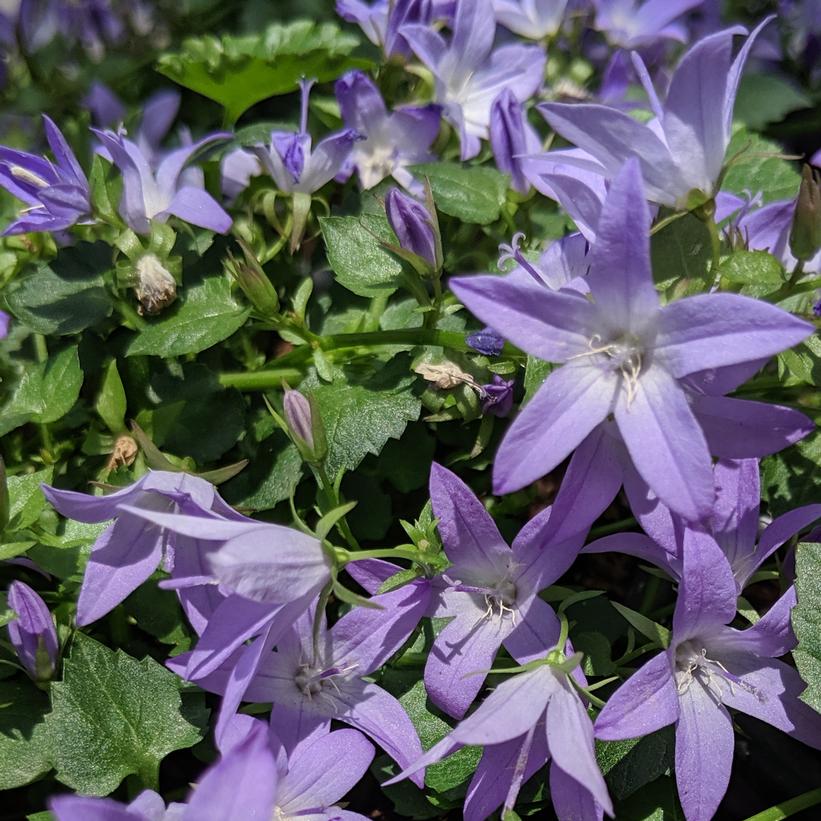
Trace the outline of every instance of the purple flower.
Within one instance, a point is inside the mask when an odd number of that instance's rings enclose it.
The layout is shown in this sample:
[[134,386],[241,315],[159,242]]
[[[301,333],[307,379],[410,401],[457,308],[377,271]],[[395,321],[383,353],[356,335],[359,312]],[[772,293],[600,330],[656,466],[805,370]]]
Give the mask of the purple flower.
[[89,183],[73,152],[60,131],[50,118],[43,114],[45,133],[55,161],[0,145],[0,185],[17,198],[26,203],[27,207],[16,220],[7,227],[3,233],[7,235],[41,231],[52,232],[62,231],[79,222],[90,222],[92,210]]
[[94,124],[103,128],[117,128],[124,120],[127,112],[126,107],[115,93],[104,83],[94,79],[88,92],[81,102],[91,113]]
[[647,207],[637,160],[628,162],[613,183],[599,219],[587,278],[592,300],[565,289],[556,292],[497,276],[463,277],[450,280],[453,291],[474,314],[530,354],[549,361],[566,363],[552,372],[538,392],[512,424],[499,448],[494,467],[494,487],[498,493],[513,492],[553,469],[612,415],[638,473],[664,503],[691,521],[709,516],[714,496],[709,445],[681,380],[699,372],[749,362],[760,368],[761,361],[801,341],[811,332],[812,326],[771,305],[734,294],[705,294],[679,300],[661,307],[650,267]]
[[524,101],[536,93],[542,84],[546,57],[541,47],[512,44],[493,50],[495,25],[489,23],[493,18],[492,0],[460,0],[457,5],[452,37],[449,43],[428,26],[410,25],[403,29],[403,34],[420,60],[431,70],[436,79],[435,100],[442,105],[445,117],[459,130],[461,142],[461,159],[466,160],[478,155],[481,138],[488,139],[492,102],[505,87],[520,101]]
[[387,219],[397,238],[402,249],[420,257],[434,270],[441,268],[441,253],[437,236],[438,226],[434,226],[434,219],[425,205],[398,189],[392,187],[385,196],[385,207]]
[[589,255],[590,245],[583,235],[579,233],[570,234],[550,244],[546,250],[534,261],[527,258],[521,250],[521,243],[524,238],[523,232],[518,232],[513,237],[510,245],[500,244],[498,265],[501,270],[508,262],[512,261],[516,264],[507,276],[508,281],[520,283],[525,287],[534,284],[554,290],[567,289],[584,294],[590,292],[586,280],[590,264]]
[[[234,512],[218,495],[210,483],[184,473],[151,471],[129,487],[105,496],[96,496],[44,486],[43,491],[52,505],[63,515],[78,521],[93,523],[115,519],[96,541],[89,558],[78,600],[77,622],[80,627],[89,624],[105,615],[145,581],[162,564],[167,570],[186,568],[188,560],[184,554],[203,551],[204,546],[154,525],[129,511],[122,510],[122,506],[142,508],[152,513],[179,510],[208,517],[223,517],[249,522]],[[188,617],[197,625],[196,603],[187,608]]]
[[9,314],[1,310],[0,311],[0,340],[8,336],[11,320],[11,318]]
[[[780,547],[800,531],[821,517],[821,504],[808,505],[794,509],[776,518],[759,534],[759,514],[760,492],[759,464],[757,459],[732,460],[722,459],[713,467],[716,493],[714,509],[706,524],[706,531],[690,538],[713,540],[728,560],[739,595],[763,563]],[[633,533],[614,534],[595,541],[583,548],[585,553],[616,551],[639,557],[660,567],[677,580],[681,580],[683,569],[683,537],[689,526],[659,501],[652,492],[634,475],[624,484],[632,511],[648,535]]]
[[[578,658],[569,659],[557,647],[544,659],[531,661],[531,669],[503,681],[469,717],[403,772],[385,783],[390,784],[410,775],[422,767],[435,763],[464,745],[482,745],[484,753],[468,789],[464,810],[465,821],[482,821],[503,805],[503,814],[514,807],[521,785],[552,759],[549,777],[551,799],[558,818],[601,819],[603,811],[613,816],[613,808],[594,753],[593,728],[585,705],[569,677],[577,675]],[[513,653],[520,663],[525,663],[522,654]]]
[[296,390],[286,389],[283,403],[284,415],[289,428],[292,434],[303,442],[311,451],[314,447],[313,412],[310,402],[303,394]]
[[[742,27],[730,28],[701,40],[684,55],[674,73],[664,106],[658,99],[641,58],[634,54],[634,62],[651,101],[655,119],[647,124],[641,124],[625,113],[603,105],[547,103],[538,107],[553,129],[593,157],[609,179],[615,177],[625,161],[633,156],[639,161],[649,200],[673,208],[686,209],[693,206],[693,196],[702,201],[714,197],[730,137],[733,108],[740,78],[750,51],[759,33],[774,18],[768,17],[752,33],[731,64],[733,35],[747,33]],[[590,168],[590,161],[561,152],[561,161],[584,168]]]
[[349,157],[353,144],[362,137],[354,130],[348,129],[329,135],[312,148],[312,139],[307,130],[308,106],[310,89],[314,81],[302,80],[300,84],[301,94],[301,111],[300,128],[298,132],[273,132],[269,148],[257,147],[253,149],[281,192],[312,194],[340,173]]
[[821,716],[797,698],[806,687],[793,667],[776,660],[796,646],[789,619],[794,593],[791,589],[754,626],[742,631],[726,626],[735,617],[737,588],[728,561],[715,544],[690,531],[684,547],[682,579],[675,610],[670,648],[651,659],[612,695],[595,723],[596,738],[612,740],[640,737],[675,722],[676,728],[675,772],[681,803],[688,821],[707,821],[712,817],[728,786],[734,747],[734,733],[728,707],[755,717],[816,748],[821,747]]
[[562,25],[568,0],[492,0],[496,21],[521,37],[538,41],[550,38],[557,34]]
[[350,71],[336,82],[335,91],[345,125],[363,138],[353,145],[349,161],[357,170],[362,189],[370,189],[390,175],[405,188],[421,191],[421,187],[407,170],[407,166],[430,161],[433,157],[429,150],[439,131],[440,123],[440,109],[436,106],[408,107],[389,113],[378,89],[371,79],[361,71]]
[[687,38],[687,28],[674,22],[687,12],[703,4],[704,0],[647,0],[639,5],[638,0],[592,0],[596,9],[595,28],[605,33],[610,42],[625,49],[635,49],[652,45],[659,40],[669,39],[685,42]]
[[498,356],[502,352],[504,345],[504,339],[489,327],[486,327],[481,330],[472,333],[467,336],[466,341],[468,345],[480,353],[487,356]]
[[494,373],[492,382],[481,386],[482,413],[503,417],[507,416],[511,411],[513,403],[513,391],[515,380],[506,380]]
[[[316,642],[315,606],[291,621],[291,628],[278,636],[276,652],[270,652],[270,643],[244,693],[249,701],[275,703],[271,718],[272,729],[287,747],[293,741],[304,738],[310,733],[326,731],[332,719],[351,725],[372,738],[401,766],[407,766],[422,754],[422,749],[415,729],[400,703],[382,688],[364,679],[382,665],[402,646],[407,636],[402,625],[408,621],[418,621],[428,607],[428,601],[413,595],[413,591],[401,588],[372,598],[382,609],[356,608],[341,618],[329,631],[325,626],[324,613],[320,615]],[[228,658],[224,664],[196,681],[202,688],[219,693],[227,692],[230,682],[230,671],[236,664],[235,658]],[[177,671],[183,670],[189,653],[172,659],[168,666]],[[414,780],[422,787],[423,777]]]
[[13,581],[8,590],[8,607],[16,613],[16,618],[8,624],[9,639],[21,663],[35,682],[44,682],[50,680],[57,666],[59,647],[55,626],[49,610],[42,598],[29,586],[19,581]]
[[49,800],[49,808],[54,815],[57,821],[186,821],[185,804],[174,802],[166,807],[165,802],[159,794],[151,790],[145,790],[126,806],[112,799],[68,794],[57,795]]
[[221,133],[209,135],[195,143],[170,152],[153,171],[149,160],[135,143],[120,134],[92,129],[101,141],[122,173],[124,189],[119,212],[135,233],[150,234],[152,219],[163,223],[172,215],[192,224],[225,234],[232,226],[232,219],[204,188],[203,184],[193,184],[186,167],[196,153],[205,147],[231,135]]
[[221,188],[224,196],[230,201],[235,200],[249,185],[252,177],[261,175],[263,171],[259,158],[248,149],[238,148],[225,154],[221,164]]
[[552,632],[557,623],[553,610],[536,595],[563,574],[575,558],[585,533],[545,550],[543,533],[551,512],[548,508],[530,521],[508,547],[483,505],[463,482],[450,471],[434,463],[431,470],[430,496],[445,552],[452,565],[442,577],[448,586],[442,593],[437,615],[455,617],[437,637],[427,661],[424,674],[426,689],[432,701],[453,717],[462,717],[478,693],[502,643],[511,652],[537,637],[547,636],[547,647],[556,642]]
[[538,153],[541,148],[541,142],[535,130],[529,123],[521,103],[509,88],[505,88],[497,97],[492,104],[490,119],[490,141],[497,167],[501,172],[510,175],[512,187],[521,194],[527,194],[530,189],[530,182],[523,169],[523,159],[528,155]]

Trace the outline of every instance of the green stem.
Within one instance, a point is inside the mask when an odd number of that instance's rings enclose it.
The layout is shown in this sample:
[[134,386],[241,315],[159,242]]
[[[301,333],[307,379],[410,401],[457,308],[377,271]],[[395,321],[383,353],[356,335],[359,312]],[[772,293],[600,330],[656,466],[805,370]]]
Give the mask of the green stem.
[[[320,464],[315,467],[315,474],[319,481],[322,491],[328,501],[327,510],[321,510],[324,514],[337,507],[343,503],[333,484],[327,474],[323,465]],[[359,544],[352,532],[345,516],[342,516],[336,523],[336,528],[353,550],[359,550]]]
[[687,214],[689,212],[683,211],[679,211],[664,218],[657,223],[651,228],[650,233],[651,236],[657,233]]
[[300,380],[305,373],[301,368],[274,368],[261,371],[253,371],[221,374],[219,378],[223,387],[247,391],[267,390],[276,387],[280,387],[282,383],[291,380]]
[[710,236],[711,254],[712,252],[710,273],[715,281],[720,263],[720,259],[721,243],[720,239],[719,228],[713,217],[705,218],[704,223]]
[[637,524],[635,517],[628,517],[612,523],[592,528],[589,536],[598,538],[613,533],[621,531],[623,528],[633,526]]
[[418,552],[401,548],[384,548],[382,549],[358,550],[348,553],[347,557],[344,559],[345,563],[352,561],[356,561],[366,559],[381,559],[400,558],[410,560],[421,564],[420,556]]
[[779,821],[792,815],[816,805],[821,804],[821,788],[817,788],[788,800],[780,803],[746,819],[746,821]]
[[650,576],[649,580],[646,583],[640,608],[640,612],[644,614],[649,613],[656,598],[660,585],[660,579],[656,576]]
[[[44,363],[48,361],[49,356],[46,339],[42,334],[33,334],[36,359],[39,363]],[[53,449],[53,441],[47,424],[39,424],[38,427],[43,448],[46,453],[50,455]]]

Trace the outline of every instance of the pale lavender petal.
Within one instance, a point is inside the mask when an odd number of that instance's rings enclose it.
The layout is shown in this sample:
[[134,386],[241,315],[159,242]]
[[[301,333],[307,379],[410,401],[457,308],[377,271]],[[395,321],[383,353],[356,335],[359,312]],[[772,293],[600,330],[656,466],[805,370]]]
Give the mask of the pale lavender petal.
[[434,462],[431,468],[429,489],[433,512],[438,520],[437,526],[447,555],[454,566],[448,574],[471,583],[485,583],[494,582],[505,575],[512,556],[510,549],[499,532],[495,522],[480,501],[465,483],[451,471]]
[[654,363],[644,370],[639,378],[633,395],[629,399],[625,391],[621,393],[615,408],[615,419],[637,471],[665,504],[689,520],[701,520],[710,514],[714,496],[711,458],[703,433],[694,416],[683,390],[665,369]]
[[197,141],[169,152],[161,162],[156,173],[156,179],[159,189],[165,193],[166,197],[170,200],[179,185],[184,181],[183,172],[186,166],[190,164],[197,154],[219,142],[223,142],[233,136],[228,132],[217,132],[205,136]]
[[278,773],[274,757],[268,743],[267,728],[260,721],[245,739],[208,769],[198,781],[183,817],[183,821],[246,821],[251,818],[267,819],[273,817],[277,792]]
[[569,821],[601,821],[604,811],[587,788],[569,775],[554,763],[550,765],[549,777],[550,797],[557,817]]
[[85,626],[104,616],[149,578],[159,565],[162,558],[163,538],[159,528],[141,519],[121,515],[117,521],[106,529],[96,541],[86,567],[77,605],[77,626]]
[[[375,684],[362,682],[354,693],[344,688],[336,698],[345,709],[334,716],[337,720],[350,724],[372,738],[402,768],[407,768],[421,757],[423,752],[416,730],[400,703],[390,694]],[[424,773],[418,773],[410,778],[421,788],[424,783]]]
[[473,608],[463,611],[439,633],[428,656],[424,673],[425,686],[431,700],[444,711],[455,718],[462,718],[480,690],[501,644],[513,628],[512,618],[500,619],[498,613],[486,617],[486,607],[483,602],[474,604]]
[[88,190],[88,184],[85,174],[78,162],[74,153],[58,127],[47,115],[43,115],[44,126],[47,140],[61,170],[66,171],[71,175],[78,186]]
[[498,450],[493,473],[494,490],[498,494],[513,492],[536,480],[557,466],[612,412],[619,387],[619,378],[615,372],[605,371],[578,358],[573,362],[553,371],[539,390],[513,422]]
[[371,595],[377,594],[381,586],[385,581],[404,569],[398,565],[379,559],[368,559],[364,560],[351,562],[345,566],[345,571]]
[[310,809],[329,807],[342,798],[357,784],[367,770],[374,756],[374,747],[360,732],[350,729],[342,729],[314,739],[310,743],[299,746],[289,758],[287,774],[280,781],[277,796],[277,807],[286,815],[295,815]]
[[469,76],[482,64],[490,53],[493,43],[496,25],[489,22],[493,20],[492,0],[474,0],[468,3],[461,2],[457,5],[453,28],[453,35],[448,55],[449,69],[454,76]]
[[427,26],[415,24],[403,27],[402,36],[406,39],[417,56],[434,74],[448,49],[447,44],[439,33]]
[[693,372],[767,357],[796,345],[812,333],[814,329],[811,324],[765,302],[736,294],[718,293],[698,295],[673,302],[662,308],[655,348],[656,355],[661,356],[676,377],[682,377]]
[[736,611],[737,588],[729,563],[719,547],[710,536],[687,527],[684,532],[683,551],[683,567],[673,620],[673,633],[676,643],[682,643],[703,633],[708,634],[718,626],[724,626],[734,618]]
[[566,291],[555,292],[545,288],[524,289],[508,277],[490,276],[453,277],[448,283],[458,298],[477,318],[525,351],[548,361],[561,362],[589,350],[589,341],[596,331],[596,310],[589,300],[578,294]]
[[179,110],[181,99],[180,93],[175,90],[162,90],[152,95],[146,102],[143,111],[138,138],[142,138],[148,146],[157,149],[171,128]]
[[716,540],[724,552],[734,570],[736,569],[736,559],[752,553],[758,532],[760,494],[759,465],[757,459],[738,460],[719,460],[714,467],[714,475],[716,487],[716,500],[711,521],[711,529]]
[[537,593],[555,582],[568,568],[578,554],[587,532],[587,527],[582,527],[562,542],[550,535],[552,531],[550,522],[554,515],[553,508],[546,507],[527,522],[517,535],[512,545],[513,558],[511,579],[516,585],[520,601],[524,594]]
[[624,488],[631,510],[645,532],[670,555],[676,556],[679,552],[682,522],[668,507],[664,505],[631,465],[624,471]]
[[208,229],[221,234],[227,233],[234,222],[230,216],[206,190],[190,186],[185,186],[176,191],[171,201],[165,210],[156,216],[160,217],[165,214],[171,214],[193,225]]
[[127,807],[112,799],[63,794],[54,797],[49,800],[49,807],[57,821],[140,821],[139,817],[130,812]]
[[650,249],[647,231],[650,221],[638,161],[631,160],[626,163],[612,183],[603,206],[596,231],[597,235],[589,256],[590,264],[588,283],[598,307],[601,326],[620,333],[640,333],[661,306],[653,281],[650,263]]
[[335,82],[335,93],[344,122],[349,127],[368,137],[370,130],[379,128],[387,117],[388,113],[383,99],[379,90],[371,79],[363,71],[350,71]]
[[605,740],[618,740],[643,736],[675,722],[679,714],[678,696],[670,658],[667,652],[661,652],[646,663],[612,694],[595,722],[595,737]]
[[306,708],[303,702],[295,708],[279,704],[273,705],[271,714],[270,723],[272,733],[284,749],[289,758],[295,750],[305,745],[311,744],[317,739],[326,737],[330,730],[330,720]]
[[694,399],[693,410],[706,437],[711,452],[718,456],[732,458],[762,457],[783,450],[811,433],[815,427],[812,421],[800,412],[791,408],[765,403],[719,396],[701,396]]
[[355,142],[362,137],[355,131],[349,129],[325,137],[314,149],[306,161],[304,169],[296,190],[312,193],[319,189],[336,176],[347,159]]
[[821,504],[813,504],[798,508],[783,514],[772,521],[762,533],[751,564],[748,575],[752,575],[771,554],[800,531],[816,522],[821,516]]
[[729,781],[734,749],[734,736],[731,719],[727,711],[701,684],[698,680],[694,679],[680,697],[680,715],[676,727],[675,771],[680,801],[688,821],[710,821],[726,791]]
[[532,596],[526,604],[520,607],[516,626],[504,640],[504,647],[519,664],[526,664],[538,658],[542,658],[557,645],[560,634],[560,625],[553,608],[537,596]]
[[46,498],[57,511],[67,518],[86,523],[94,523],[103,522],[113,518],[117,515],[119,505],[125,502],[130,503],[136,502],[143,494],[143,487],[151,474],[147,474],[133,484],[113,493],[101,496],[94,496],[84,493],[56,488],[42,483],[41,488]]
[[617,533],[596,540],[586,545],[581,552],[586,554],[616,552],[635,557],[654,565],[665,571],[673,578],[677,578],[679,572],[677,556],[669,553],[660,545],[646,535],[637,533]]

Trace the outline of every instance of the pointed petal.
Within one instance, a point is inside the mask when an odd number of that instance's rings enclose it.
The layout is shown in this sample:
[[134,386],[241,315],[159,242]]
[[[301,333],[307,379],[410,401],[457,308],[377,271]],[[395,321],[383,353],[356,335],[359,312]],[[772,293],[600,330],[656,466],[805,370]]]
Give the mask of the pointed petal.
[[577,447],[572,456],[553,504],[553,509],[548,526],[548,537],[552,543],[561,541],[572,536],[575,532],[586,531],[614,500],[622,483],[624,472],[621,459],[626,456],[623,446],[600,425]]
[[289,757],[287,774],[280,782],[277,797],[277,805],[285,815],[296,815],[301,811],[319,807],[329,807],[346,795],[359,781],[365,773],[374,757],[374,746],[359,732],[352,729],[340,729],[302,745]]
[[[145,104],[140,125],[139,134],[151,147],[157,149],[170,130],[179,110],[181,99],[180,93],[175,90],[163,90],[151,95]],[[114,117],[115,122],[122,117]]]
[[546,288],[525,288],[508,277],[492,276],[453,277],[449,282],[451,288],[460,300],[477,318],[525,351],[548,361],[563,362],[590,349],[589,341],[596,331],[596,309],[587,299],[580,295],[568,292],[553,292]]
[[364,72],[356,70],[347,73],[337,80],[335,86],[335,93],[345,125],[367,136],[374,129],[382,125],[388,114],[383,98],[379,90],[373,82]]
[[435,73],[447,49],[447,44],[439,33],[424,25],[415,24],[402,27],[402,37],[406,39],[416,55],[426,67]]
[[451,471],[434,462],[431,468],[429,488],[433,512],[438,520],[438,528],[447,556],[455,566],[451,575],[456,575],[460,580],[486,584],[500,579],[506,574],[512,555],[509,547],[502,537],[493,519],[479,500],[466,484]]
[[69,172],[80,187],[88,189],[88,183],[85,175],[74,153],[57,126],[47,115],[43,115],[44,126],[47,140],[60,168]]
[[631,510],[644,531],[671,556],[679,556],[683,521],[669,509],[648,486],[632,465],[625,469],[624,488]]
[[638,160],[631,160],[626,163],[612,183],[602,209],[597,228],[597,236],[590,253],[590,269],[588,280],[592,294],[600,310],[599,316],[603,325],[621,333],[629,331],[640,332],[660,308],[660,302],[652,279],[648,228],[650,221]]
[[545,656],[549,650],[556,646],[560,635],[560,625],[553,608],[537,596],[533,596],[519,611],[519,619],[514,629],[504,640],[504,646],[510,654],[520,665]]
[[[395,698],[382,688],[372,683],[361,682],[357,684],[357,693],[343,688],[337,699],[346,708],[333,717],[338,720],[350,724],[372,738],[402,768],[406,768],[422,756],[423,752],[417,733],[405,710]],[[424,782],[424,773],[418,773],[410,778],[422,789]]]
[[716,499],[711,522],[711,529],[714,537],[724,552],[735,572],[737,560],[751,553],[754,549],[758,528],[760,494],[759,465],[756,459],[738,460],[719,460],[714,467],[714,475],[716,487]]
[[466,76],[475,71],[485,60],[492,48],[495,32],[495,25],[489,23],[493,18],[492,0],[475,0],[469,3],[458,3],[453,25],[453,34],[448,57],[455,61],[450,67],[454,74]]
[[687,192],[686,186],[667,147],[650,129],[622,112],[601,105],[549,103],[537,107],[554,130],[570,142],[589,153],[604,166],[608,176],[615,177],[628,159],[636,157],[639,161],[647,198],[664,205],[674,206],[678,198]]
[[330,731],[330,720],[306,709],[304,703],[295,708],[275,703],[272,708],[270,723],[272,733],[284,749],[286,753],[286,757],[290,757],[296,749],[327,736]]
[[135,816],[127,807],[120,803],[111,799],[90,797],[67,794],[61,794],[49,800],[49,808],[57,821],[136,821]]
[[711,452],[718,456],[729,458],[763,457],[784,449],[805,437],[815,429],[814,423],[802,413],[791,408],[767,403],[717,396],[696,396],[693,402],[693,410],[706,437]]
[[167,154],[158,167],[156,174],[157,186],[165,193],[166,197],[170,200],[177,188],[186,179],[182,172],[201,152],[219,142],[223,142],[231,138],[231,134],[227,132],[218,132],[206,136],[193,143],[174,150]]
[[205,228],[221,234],[227,233],[234,222],[230,216],[206,190],[190,186],[184,186],[175,193],[170,203],[164,211],[157,215],[171,214],[193,225]]
[[383,583],[404,568],[389,562],[378,559],[368,559],[364,560],[351,562],[345,566],[345,571],[361,586],[371,595],[376,594]]
[[662,309],[659,324],[659,331],[655,344],[655,355],[662,357],[675,377],[681,377],[699,370],[724,366],[771,356],[799,343],[814,331],[813,326],[777,307],[762,301],[735,294],[715,293],[694,296],[672,302]]
[[646,663],[612,694],[595,722],[595,737],[605,740],[618,740],[643,736],[675,722],[679,714],[678,696],[670,658],[667,652],[661,652]]
[[123,516],[106,529],[96,541],[87,564],[77,604],[77,626],[85,626],[104,616],[149,578],[159,565],[162,558],[163,539],[159,529],[141,519]]
[[603,807],[598,804],[590,791],[554,763],[550,765],[549,778],[550,795],[554,810],[558,818],[568,821],[601,821],[603,814]]
[[686,526],[684,531],[683,550],[683,565],[677,601],[673,619],[673,635],[675,643],[681,643],[702,634],[709,634],[717,627],[726,625],[735,617],[737,593],[736,584],[728,561],[711,536]]
[[486,676],[503,641],[513,627],[511,619],[498,620],[498,614],[486,616],[486,609],[476,602],[471,609],[461,613],[443,629],[434,642],[425,666],[424,678],[429,697],[439,707],[451,716],[462,718],[481,688]]
[[670,554],[661,546],[644,534],[634,533],[617,533],[596,540],[586,545],[581,552],[586,554],[591,553],[599,553],[616,552],[636,557],[665,570],[674,580],[678,575],[676,556]]
[[544,509],[526,523],[517,535],[512,545],[513,557],[511,581],[517,586],[519,600],[527,593],[535,594],[552,584],[568,569],[580,551],[587,531],[586,527],[579,530],[563,542],[558,542],[555,537],[548,539],[553,510],[549,507]]
[[814,504],[800,507],[781,515],[771,522],[763,532],[754,553],[754,558],[749,569],[749,575],[752,575],[771,554],[800,531],[816,522],[821,516],[821,504]]
[[615,420],[638,473],[666,505],[689,520],[700,520],[709,515],[714,497],[711,459],[704,436],[682,389],[665,369],[653,362],[639,377],[634,394],[629,401],[623,390],[615,407]]
[[581,358],[552,372],[536,394],[516,418],[508,430],[498,450],[493,473],[494,489],[497,494],[509,493],[521,488],[549,472],[564,460],[612,411],[620,381],[614,372],[605,371]]
[[91,523],[103,522],[113,518],[117,515],[119,505],[123,503],[135,503],[143,493],[143,486],[151,474],[147,474],[132,485],[116,492],[101,496],[93,496],[89,494],[55,488],[45,484],[41,484],[41,489],[51,505],[62,515],[80,522]]
[[349,156],[354,143],[361,137],[358,133],[350,129],[330,135],[321,140],[311,153],[306,162],[299,184],[295,186],[295,190],[311,193],[318,190],[338,174]]
[[553,769],[558,768],[584,788],[609,815],[613,816],[613,810],[605,782],[596,760],[594,749],[594,735],[592,723],[580,697],[566,677],[562,677],[561,686],[553,693],[547,706],[546,719],[547,740]]
[[734,737],[731,720],[727,711],[695,678],[680,698],[680,714],[676,729],[675,771],[680,801],[688,821],[710,821],[726,791],[729,781],[734,749]]
[[[502,743],[485,747],[480,761],[468,788],[464,808],[464,821],[484,821],[494,813],[505,801],[522,749],[525,736]],[[548,760],[547,746],[545,733],[537,730],[533,736],[521,783],[526,783]]]

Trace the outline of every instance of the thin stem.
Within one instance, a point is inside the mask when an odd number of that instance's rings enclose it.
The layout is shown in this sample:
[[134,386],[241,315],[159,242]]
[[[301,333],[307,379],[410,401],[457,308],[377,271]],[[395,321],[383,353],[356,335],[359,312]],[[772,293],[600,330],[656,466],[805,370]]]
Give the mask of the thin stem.
[[638,521],[633,517],[628,517],[609,524],[599,526],[591,529],[590,534],[591,537],[600,537],[621,531],[624,528],[636,525]]
[[[44,363],[48,361],[49,356],[46,339],[42,334],[33,334],[36,359],[40,363]],[[42,445],[45,452],[50,455],[53,449],[53,441],[51,437],[48,425],[43,423],[38,425]]]
[[281,385],[283,381],[302,379],[304,372],[301,368],[274,368],[261,371],[238,372],[221,374],[219,378],[220,384],[224,387],[247,391],[267,390]]
[[703,220],[710,236],[711,252],[711,262],[710,273],[715,281],[720,263],[720,256],[721,244],[719,230],[718,226],[713,217]]
[[320,650],[319,646],[321,634],[321,629],[325,619],[325,610],[333,588],[333,582],[324,587],[320,594],[315,613],[312,637],[313,645],[313,658],[314,664],[320,657]]
[[348,554],[344,559],[345,563],[366,559],[400,558],[413,561],[418,564],[424,564],[421,560],[418,552],[400,548],[382,548],[384,549],[357,550]]
[[646,583],[640,608],[640,613],[647,614],[651,609],[658,593],[660,585],[660,579],[656,576],[650,576],[649,580]]
[[753,816],[749,817],[746,821],[779,821],[792,815],[816,805],[821,804],[821,788],[820,787],[773,806]]
[[669,215],[658,222],[651,228],[650,233],[651,236],[657,233],[665,228],[669,225],[686,215],[689,212],[681,211],[673,214]]
[[[323,492],[329,502],[328,511],[322,511],[325,513],[341,504],[341,500],[336,489],[330,480],[324,467],[320,464],[315,469],[315,473],[318,479]],[[359,543],[353,534],[345,516],[342,516],[336,523],[336,528],[352,549],[359,550]]]

